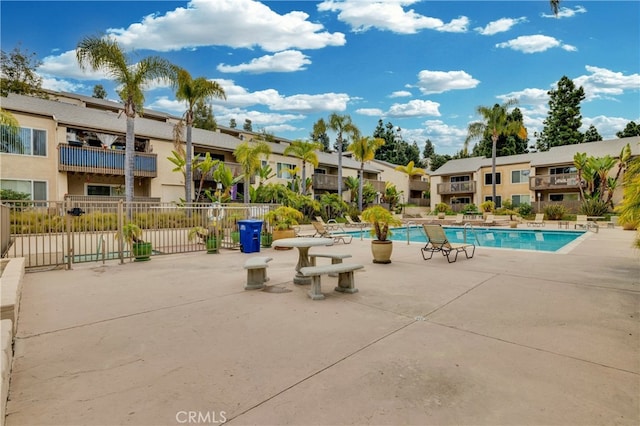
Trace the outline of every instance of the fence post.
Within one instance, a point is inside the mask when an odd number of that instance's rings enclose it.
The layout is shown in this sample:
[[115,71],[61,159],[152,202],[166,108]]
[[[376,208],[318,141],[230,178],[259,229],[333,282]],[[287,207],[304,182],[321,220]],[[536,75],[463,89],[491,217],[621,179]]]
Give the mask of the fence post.
[[65,202],[66,200],[64,212],[66,220],[67,247],[67,260],[66,269],[71,271],[71,265],[73,257],[73,232],[72,227],[73,223],[71,215],[69,212],[72,208],[72,200],[66,197]]
[[124,260],[123,247],[124,244],[122,232],[124,225],[124,204],[122,199],[118,200],[117,215],[117,232],[116,234],[118,242],[118,249],[120,264],[124,264]]

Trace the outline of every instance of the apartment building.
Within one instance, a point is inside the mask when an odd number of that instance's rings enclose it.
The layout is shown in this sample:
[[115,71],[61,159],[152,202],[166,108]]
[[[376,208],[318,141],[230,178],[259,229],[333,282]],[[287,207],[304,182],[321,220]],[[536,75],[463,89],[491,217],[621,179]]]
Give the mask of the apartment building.
[[[0,154],[0,181],[3,188],[30,193],[35,200],[62,200],[65,196],[80,197],[124,197],[124,146],[126,130],[126,118],[119,103],[69,93],[51,92],[49,100],[12,94],[2,100],[2,108],[10,112],[19,121],[20,131],[17,146],[3,148]],[[172,171],[176,166],[168,160],[174,149],[174,127],[180,117],[145,109],[143,117],[135,118],[135,138],[134,195],[137,200],[172,202],[184,197],[183,174]],[[216,132],[193,128],[192,136],[194,155],[208,153],[231,169],[235,176],[241,175],[240,167],[236,162],[232,152],[243,140],[250,140],[260,134],[221,126]],[[317,197],[326,192],[338,192],[338,154],[318,152],[319,164],[315,170],[307,164],[307,175],[313,178],[312,192]],[[292,178],[290,170],[295,168],[302,169],[302,161],[294,157],[284,155],[284,151],[291,141],[276,137],[270,144],[272,154],[266,161],[277,175],[268,181],[285,183]],[[382,180],[383,173],[395,173],[390,166],[369,162],[364,165],[364,179],[382,193],[386,182]],[[346,154],[342,157],[343,177],[357,176],[361,164]],[[216,188],[210,172],[204,176],[204,188]],[[196,171],[192,184],[195,189],[203,177]],[[238,197],[244,192],[240,182],[232,193]],[[349,194],[343,183],[343,197],[349,200]]]
[[[585,153],[589,156],[602,157],[609,155],[617,159],[625,145],[630,144],[632,156],[640,156],[640,137],[630,137],[580,144],[555,147],[548,151],[501,157],[496,158],[496,206],[501,206],[504,200],[509,200],[516,206],[524,202],[542,208],[549,203],[561,203],[574,210],[580,203],[580,182],[574,163],[575,153]],[[431,208],[441,202],[447,203],[457,210],[468,204],[478,205],[487,200],[492,200],[492,158],[474,157],[462,159],[451,160],[431,174]],[[614,193],[614,204],[622,198],[622,190],[620,186]],[[617,171],[617,167],[610,172],[614,175]]]

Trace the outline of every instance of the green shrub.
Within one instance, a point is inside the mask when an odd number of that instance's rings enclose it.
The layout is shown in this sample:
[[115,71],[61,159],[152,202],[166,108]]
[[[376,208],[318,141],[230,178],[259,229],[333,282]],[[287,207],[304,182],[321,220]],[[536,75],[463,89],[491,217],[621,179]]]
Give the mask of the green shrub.
[[449,212],[450,209],[448,204],[444,203],[438,203],[435,207],[435,211],[441,213],[445,213]]
[[476,205],[472,203],[464,206],[464,207],[461,211],[461,213],[466,214],[471,214],[478,213],[478,209]]
[[519,205],[517,209],[520,215],[524,217],[529,215],[533,213],[533,208],[530,204],[526,203],[523,203]]
[[579,213],[590,216],[604,216],[608,211],[608,206],[606,202],[596,199],[587,199],[580,205]]
[[545,207],[544,210],[545,216],[550,220],[561,220],[566,213],[567,213],[566,209],[563,205],[559,204],[552,204]]

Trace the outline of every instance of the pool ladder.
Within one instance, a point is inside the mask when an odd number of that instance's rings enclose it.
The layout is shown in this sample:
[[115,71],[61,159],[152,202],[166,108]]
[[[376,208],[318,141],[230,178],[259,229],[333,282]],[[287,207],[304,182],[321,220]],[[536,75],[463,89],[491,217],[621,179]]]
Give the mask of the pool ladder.
[[473,238],[479,247],[481,245],[474,228],[472,224],[468,222],[464,224],[463,229],[463,238],[465,245],[467,242],[467,230],[468,230],[473,234]]
[[409,222],[406,222],[405,226],[407,241],[407,245],[411,244],[410,243],[410,230],[412,225],[417,225],[416,222],[412,221],[407,221]]

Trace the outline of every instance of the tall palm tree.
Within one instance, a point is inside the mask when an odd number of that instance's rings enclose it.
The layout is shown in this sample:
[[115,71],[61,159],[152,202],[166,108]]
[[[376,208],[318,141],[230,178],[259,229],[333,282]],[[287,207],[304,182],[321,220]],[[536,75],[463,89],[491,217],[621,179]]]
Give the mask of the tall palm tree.
[[226,99],[226,95],[222,87],[216,82],[208,80],[204,77],[200,77],[193,79],[189,73],[183,69],[179,69],[177,73],[176,90],[176,100],[186,101],[187,109],[183,116],[186,123],[186,141],[185,164],[185,198],[188,203],[192,201],[191,191],[192,179],[192,128],[194,120],[194,108],[198,102],[207,100],[211,98],[217,98]]
[[271,153],[271,149],[268,143],[263,140],[256,140],[251,142],[246,141],[237,146],[233,154],[238,162],[242,167],[244,179],[244,204],[250,203],[249,188],[251,178],[261,167],[261,156],[265,156],[268,157]]
[[319,143],[296,140],[284,149],[284,155],[291,155],[302,160],[302,178],[301,191],[302,195],[306,195],[306,163],[310,163],[314,168],[318,166],[318,157],[316,151],[320,150],[324,147]]
[[345,141],[342,137],[349,136],[353,139],[359,137],[360,133],[357,127],[353,124],[350,115],[339,115],[336,113],[332,113],[329,118],[329,121],[327,127],[337,133],[336,142],[337,140],[338,158],[338,194],[341,199],[342,197],[342,158],[343,144]]
[[76,49],[76,58],[81,69],[103,70],[112,77],[119,86],[118,93],[124,104],[124,113],[126,117],[125,177],[125,193],[127,202],[132,202],[134,193],[135,130],[134,128],[136,115],[142,115],[144,100],[143,88],[145,84],[155,80],[162,80],[174,83],[176,79],[176,67],[163,58],[153,56],[144,58],[135,64],[131,63],[123,50],[114,39],[101,37],[89,36],[79,42]]
[[353,153],[356,160],[360,161],[359,178],[358,208],[360,212],[363,210],[363,192],[364,170],[364,163],[374,159],[376,150],[381,146],[385,144],[385,140],[381,138],[365,137],[361,137],[357,136],[349,146],[348,150]]
[[415,167],[414,161],[410,161],[406,166],[399,165],[394,169],[403,173],[407,175],[409,183],[410,184],[411,179],[415,176],[422,176],[426,174],[426,172],[423,168]]
[[497,142],[500,136],[509,136],[514,135],[525,139],[527,135],[526,129],[517,121],[508,120],[508,108],[517,104],[517,100],[511,99],[500,105],[496,104],[492,107],[481,106],[477,107],[476,111],[483,119],[483,121],[474,122],[468,125],[468,135],[465,140],[463,150],[465,154],[467,153],[469,141],[473,139],[480,139],[489,136],[492,142],[492,201],[496,203],[496,152]]

